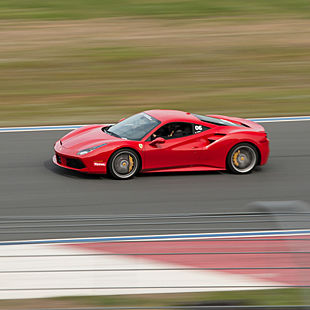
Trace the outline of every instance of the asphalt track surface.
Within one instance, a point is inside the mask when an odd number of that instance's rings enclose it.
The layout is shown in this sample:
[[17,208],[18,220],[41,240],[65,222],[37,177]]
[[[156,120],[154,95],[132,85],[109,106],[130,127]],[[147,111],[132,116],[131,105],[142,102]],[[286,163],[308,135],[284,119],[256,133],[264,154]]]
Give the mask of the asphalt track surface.
[[[145,224],[140,231],[122,229],[121,225],[114,230],[94,229],[88,221],[80,222],[85,226],[72,228],[70,233],[66,232],[63,227],[43,224],[35,230],[25,230],[22,225],[6,229],[4,219],[15,217],[23,223],[23,217],[45,217],[80,216],[82,220],[85,215],[98,217],[125,215],[137,215],[222,212],[249,212],[247,204],[254,201],[301,200],[310,203],[310,121],[300,121],[298,122],[263,123],[271,141],[271,156],[266,166],[257,168],[254,172],[248,175],[233,175],[223,172],[156,174],[141,175],[126,181],[113,180],[103,176],[91,176],[73,172],[54,166],[51,160],[54,142],[68,131],[21,132],[17,133],[0,133],[1,148],[0,153],[0,240],[9,240],[112,235],[124,235],[148,233],[175,233],[204,231],[206,225],[197,223],[177,226],[187,228],[175,231],[172,226],[163,220],[159,230],[154,229],[155,226]],[[223,231],[228,228],[236,231],[240,225],[213,225],[213,230]],[[262,223],[250,224],[246,226],[251,230],[269,228]]]

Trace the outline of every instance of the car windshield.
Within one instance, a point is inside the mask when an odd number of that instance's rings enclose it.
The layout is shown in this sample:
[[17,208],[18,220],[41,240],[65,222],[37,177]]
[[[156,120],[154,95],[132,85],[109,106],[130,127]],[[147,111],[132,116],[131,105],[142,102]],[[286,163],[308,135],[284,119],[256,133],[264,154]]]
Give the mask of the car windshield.
[[106,133],[122,138],[139,141],[140,140],[160,123],[160,121],[145,113],[139,113],[128,118],[104,130]]

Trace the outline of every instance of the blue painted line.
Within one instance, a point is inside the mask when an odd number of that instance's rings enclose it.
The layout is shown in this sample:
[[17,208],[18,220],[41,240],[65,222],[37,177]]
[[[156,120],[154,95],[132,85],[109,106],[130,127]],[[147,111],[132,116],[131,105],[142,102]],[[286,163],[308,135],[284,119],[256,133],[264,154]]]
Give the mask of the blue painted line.
[[250,121],[259,122],[273,122],[284,121],[299,121],[297,120],[303,121],[310,120],[310,116],[298,116],[294,117],[283,117],[265,118],[253,118],[249,119]]
[[170,241],[181,239],[188,240],[192,239],[205,238],[218,238],[243,237],[259,237],[274,236],[278,235],[283,236],[306,235],[310,234],[310,230],[303,230],[287,231],[284,230],[280,231],[272,231],[250,232],[224,233],[216,233],[194,234],[175,235],[135,236],[113,237],[82,238],[57,239],[37,240],[6,241],[0,242],[0,246],[3,245],[16,245],[39,244],[48,244],[65,243],[69,244],[80,243],[91,243],[98,242],[102,243],[107,242],[121,242],[144,241],[155,241],[172,240]]
[[82,127],[82,125],[66,125],[62,126],[42,126],[28,127],[24,127],[0,128],[0,132],[11,132],[28,131],[36,131],[55,130],[67,130],[76,129]]
[[[59,126],[42,126],[20,127],[8,127],[0,128],[0,133],[3,132],[3,133],[8,132],[29,132],[34,131],[65,130],[71,130],[79,128],[83,126],[84,125],[63,125]],[[248,119],[251,121],[258,122],[276,122],[297,121],[310,121],[310,116],[295,116],[293,117],[282,117],[260,118],[252,118]]]

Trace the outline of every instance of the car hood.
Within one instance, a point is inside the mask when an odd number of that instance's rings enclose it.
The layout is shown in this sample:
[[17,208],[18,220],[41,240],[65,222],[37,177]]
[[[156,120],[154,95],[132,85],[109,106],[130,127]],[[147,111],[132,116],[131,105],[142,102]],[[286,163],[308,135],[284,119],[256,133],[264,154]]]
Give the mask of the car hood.
[[106,133],[101,129],[106,126],[102,125],[91,126],[85,126],[73,131],[67,135],[60,139],[62,147],[64,148],[78,151],[105,143],[109,143],[113,142],[122,141],[122,139],[117,137],[112,136]]

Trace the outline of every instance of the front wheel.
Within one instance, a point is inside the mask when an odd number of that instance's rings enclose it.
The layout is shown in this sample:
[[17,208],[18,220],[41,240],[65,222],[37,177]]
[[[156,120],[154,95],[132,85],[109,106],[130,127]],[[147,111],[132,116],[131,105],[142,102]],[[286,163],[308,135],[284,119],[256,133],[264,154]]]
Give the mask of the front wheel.
[[228,170],[233,173],[238,174],[245,174],[251,172],[255,167],[258,161],[258,154],[256,148],[252,145],[248,143],[240,143],[233,147],[228,154],[226,161],[227,167]]
[[116,179],[128,179],[134,176],[138,171],[140,165],[140,161],[138,156],[135,151],[134,151],[130,149],[121,149],[112,154],[112,155],[108,163],[108,170],[111,176]]

